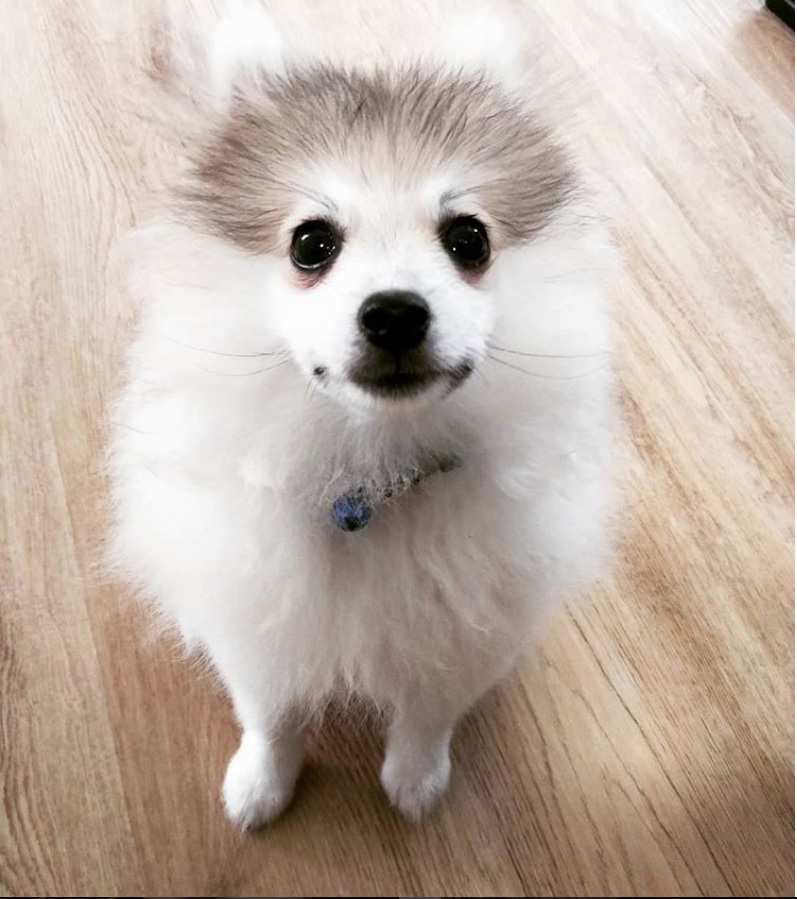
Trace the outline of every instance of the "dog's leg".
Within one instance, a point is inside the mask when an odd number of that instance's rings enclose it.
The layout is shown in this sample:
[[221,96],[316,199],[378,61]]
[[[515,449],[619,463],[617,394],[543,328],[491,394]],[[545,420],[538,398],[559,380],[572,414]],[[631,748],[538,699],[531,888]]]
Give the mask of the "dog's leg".
[[254,677],[243,659],[223,659],[214,653],[214,660],[232,701],[242,731],[240,746],[229,763],[223,783],[222,798],[228,819],[245,829],[257,828],[276,818],[290,803],[303,761],[303,730],[298,710],[280,704],[278,708],[269,698],[269,685],[265,682],[262,668],[256,669],[258,676]]
[[411,821],[417,821],[434,806],[447,789],[451,768],[449,749],[452,734],[458,719],[467,709],[458,705],[414,700],[397,708],[387,734],[386,754],[381,773],[381,782],[391,802]]
[[257,828],[275,819],[290,803],[303,761],[303,736],[300,728],[288,717],[272,728],[242,724],[242,735],[239,748],[230,760],[223,783],[222,796],[228,819],[245,829]]

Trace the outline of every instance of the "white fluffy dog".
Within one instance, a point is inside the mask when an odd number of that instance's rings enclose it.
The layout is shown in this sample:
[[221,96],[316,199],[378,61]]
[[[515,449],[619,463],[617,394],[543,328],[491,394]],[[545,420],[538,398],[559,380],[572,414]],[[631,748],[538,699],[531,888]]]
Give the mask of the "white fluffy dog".
[[577,172],[546,122],[511,11],[469,0],[313,3],[291,2],[234,8],[202,46],[176,40],[160,74],[183,85],[170,116],[185,162],[162,219],[139,234],[134,292],[142,307],[111,457],[116,505],[115,562],[176,624],[186,642],[204,652],[226,685],[242,729],[242,741],[227,770],[222,797],[231,820],[249,828],[273,819],[289,803],[302,763],[302,727],[332,696],[364,696],[390,719],[381,778],[389,799],[409,818],[418,819],[447,789],[451,733],[462,714],[511,667],[557,598],[592,574],[606,544],[610,439],[614,414],[601,277],[609,249],[583,202]]

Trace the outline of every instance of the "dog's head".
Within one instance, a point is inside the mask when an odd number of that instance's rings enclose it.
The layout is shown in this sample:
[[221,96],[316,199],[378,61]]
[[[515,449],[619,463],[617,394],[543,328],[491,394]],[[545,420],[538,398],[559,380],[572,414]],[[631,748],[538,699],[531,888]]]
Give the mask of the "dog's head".
[[262,309],[270,327],[286,345],[307,380],[350,405],[427,403],[445,396],[467,380],[486,353],[497,312],[496,271],[511,248],[526,244],[547,227],[572,191],[573,177],[567,158],[544,125],[517,97],[484,74],[418,63],[360,70],[305,62],[275,69],[249,65],[244,79],[231,79],[223,110],[192,148],[189,176],[178,192],[178,210],[196,226],[268,262]]

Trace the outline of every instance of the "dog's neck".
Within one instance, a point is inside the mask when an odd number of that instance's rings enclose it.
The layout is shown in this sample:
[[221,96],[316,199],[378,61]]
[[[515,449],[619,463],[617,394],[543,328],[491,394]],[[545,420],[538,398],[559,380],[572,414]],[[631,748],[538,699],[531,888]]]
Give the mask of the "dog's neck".
[[[334,503],[341,510],[345,498],[354,498],[373,514],[377,509],[433,475],[462,464],[475,451],[473,430],[462,410],[445,403],[411,416],[357,415],[324,397],[307,397],[304,387],[292,397],[293,384],[280,394],[281,402],[269,417],[269,424],[260,431],[261,437],[246,463],[245,475],[248,480],[270,487],[304,507],[316,507],[329,522]],[[357,511],[364,519],[370,513]],[[336,514],[343,520],[343,511]]]
[[399,471],[381,483],[377,482],[365,483],[336,497],[331,506],[331,516],[333,524],[345,532],[353,532],[361,530],[367,526],[373,515],[380,507],[397,500],[404,494],[433,475],[446,473],[461,466],[461,459],[453,454],[444,456],[430,456],[403,471]]

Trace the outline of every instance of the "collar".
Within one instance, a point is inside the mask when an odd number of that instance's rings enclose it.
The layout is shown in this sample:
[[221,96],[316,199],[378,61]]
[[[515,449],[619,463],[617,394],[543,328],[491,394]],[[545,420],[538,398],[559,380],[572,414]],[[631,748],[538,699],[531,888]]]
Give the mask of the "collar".
[[338,496],[333,502],[331,508],[331,518],[336,527],[347,532],[356,532],[365,528],[378,508],[393,501],[434,474],[450,472],[461,465],[460,459],[454,456],[432,457],[426,463],[403,471],[384,483],[359,486]]

